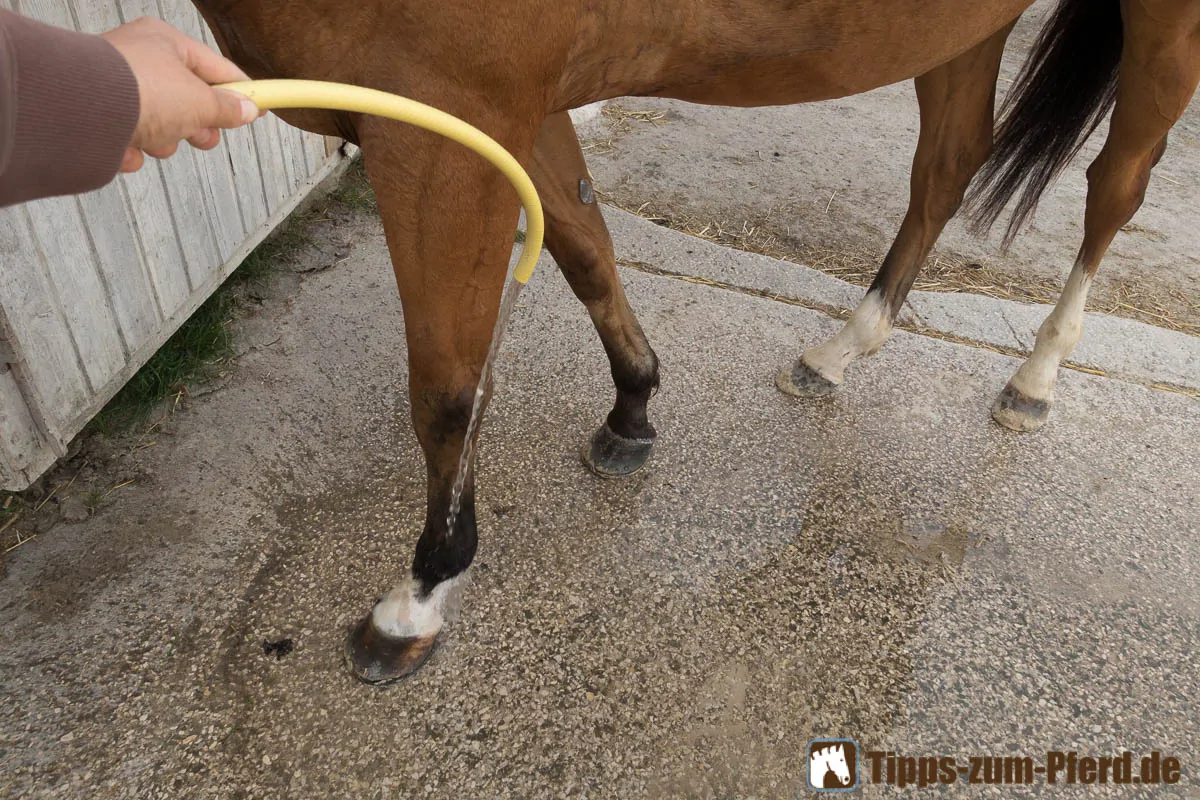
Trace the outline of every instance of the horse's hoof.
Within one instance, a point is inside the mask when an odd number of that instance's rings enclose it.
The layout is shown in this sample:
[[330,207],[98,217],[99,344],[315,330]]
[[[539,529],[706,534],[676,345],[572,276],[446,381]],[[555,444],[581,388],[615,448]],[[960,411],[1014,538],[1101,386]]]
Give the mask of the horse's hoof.
[[355,678],[362,682],[374,685],[384,685],[396,682],[411,674],[421,667],[430,656],[436,640],[436,634],[428,636],[399,638],[386,635],[374,625],[370,612],[350,633],[346,641],[344,654],[346,667]]
[[1018,432],[1031,432],[1037,430],[1047,421],[1051,405],[1049,401],[1032,398],[1015,388],[1009,382],[997,397],[992,406],[991,413],[994,420],[1002,426]]
[[651,453],[655,438],[629,438],[618,435],[605,423],[593,435],[588,446],[583,453],[583,462],[596,474],[605,477],[618,477],[629,476],[640,470],[646,463]]
[[780,370],[776,377],[776,385],[779,390],[788,395],[803,398],[820,398],[832,396],[840,384],[834,382],[823,376],[804,363],[802,359],[797,359],[791,367],[786,367]]

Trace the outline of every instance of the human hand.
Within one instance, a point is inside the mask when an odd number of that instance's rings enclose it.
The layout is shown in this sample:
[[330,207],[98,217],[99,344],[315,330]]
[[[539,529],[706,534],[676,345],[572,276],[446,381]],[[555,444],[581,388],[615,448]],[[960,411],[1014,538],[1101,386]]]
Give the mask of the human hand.
[[134,172],[142,166],[145,154],[158,158],[167,158],[175,152],[180,141],[186,140],[193,146],[207,151],[220,142],[219,130],[233,128],[252,122],[262,114],[254,103],[240,94],[214,88],[209,85],[249,79],[238,67],[202,43],[187,36],[163,21],[144,16],[101,35],[125,58],[137,80],[140,102],[140,114],[133,138],[124,155],[121,172]]

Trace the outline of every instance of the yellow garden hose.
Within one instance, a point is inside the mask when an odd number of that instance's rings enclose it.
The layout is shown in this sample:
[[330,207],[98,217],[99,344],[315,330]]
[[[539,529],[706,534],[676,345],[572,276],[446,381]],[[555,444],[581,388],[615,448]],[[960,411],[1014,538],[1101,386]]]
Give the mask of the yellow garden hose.
[[544,232],[543,212],[535,187],[525,171],[512,155],[493,139],[468,123],[430,106],[394,94],[352,85],[306,80],[259,80],[224,84],[218,87],[239,93],[251,99],[260,109],[311,108],[372,114],[411,124],[449,138],[469,148],[497,167],[513,185],[525,210],[527,229],[522,252],[513,276],[519,283],[525,284],[531,276],[541,251]]

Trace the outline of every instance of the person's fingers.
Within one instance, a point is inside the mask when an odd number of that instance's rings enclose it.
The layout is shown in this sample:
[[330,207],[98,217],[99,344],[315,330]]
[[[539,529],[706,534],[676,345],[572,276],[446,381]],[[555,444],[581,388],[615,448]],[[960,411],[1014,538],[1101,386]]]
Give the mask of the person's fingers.
[[249,76],[233,63],[204,44],[184,35],[182,43],[185,64],[190,70],[207,83],[216,84],[249,80]]
[[173,143],[166,146],[148,147],[144,149],[145,154],[157,159],[166,159],[173,155],[178,150],[178,143]]
[[201,150],[208,150],[217,146],[220,141],[220,135],[218,130],[213,128],[207,128],[200,131],[186,140],[194,147]]
[[165,159],[175,153],[180,142],[186,140],[199,149],[211,149],[220,142],[219,130],[239,127],[254,121],[263,113],[250,99],[238,93],[215,89],[211,84],[248,80],[246,74],[234,64],[201,42],[191,38],[161,20],[140,19],[110,31],[106,36],[125,58],[138,79],[141,113],[129,147],[141,150],[139,155],[130,154],[123,163],[133,167],[145,156]]
[[250,99],[240,94],[222,89],[214,89],[213,94],[217,106],[212,119],[206,120],[208,126],[219,128],[234,128],[255,121],[260,115],[260,110]]
[[137,171],[144,165],[144,156],[141,150],[131,147],[125,150],[120,168],[120,172],[125,173],[132,173]]

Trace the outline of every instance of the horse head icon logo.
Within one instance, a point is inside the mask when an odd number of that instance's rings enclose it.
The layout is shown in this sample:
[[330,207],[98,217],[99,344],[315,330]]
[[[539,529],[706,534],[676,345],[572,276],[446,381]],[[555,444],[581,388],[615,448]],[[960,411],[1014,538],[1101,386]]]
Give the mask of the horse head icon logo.
[[858,787],[857,765],[858,747],[852,739],[817,739],[808,744],[808,778],[809,788],[818,791],[848,791]]

